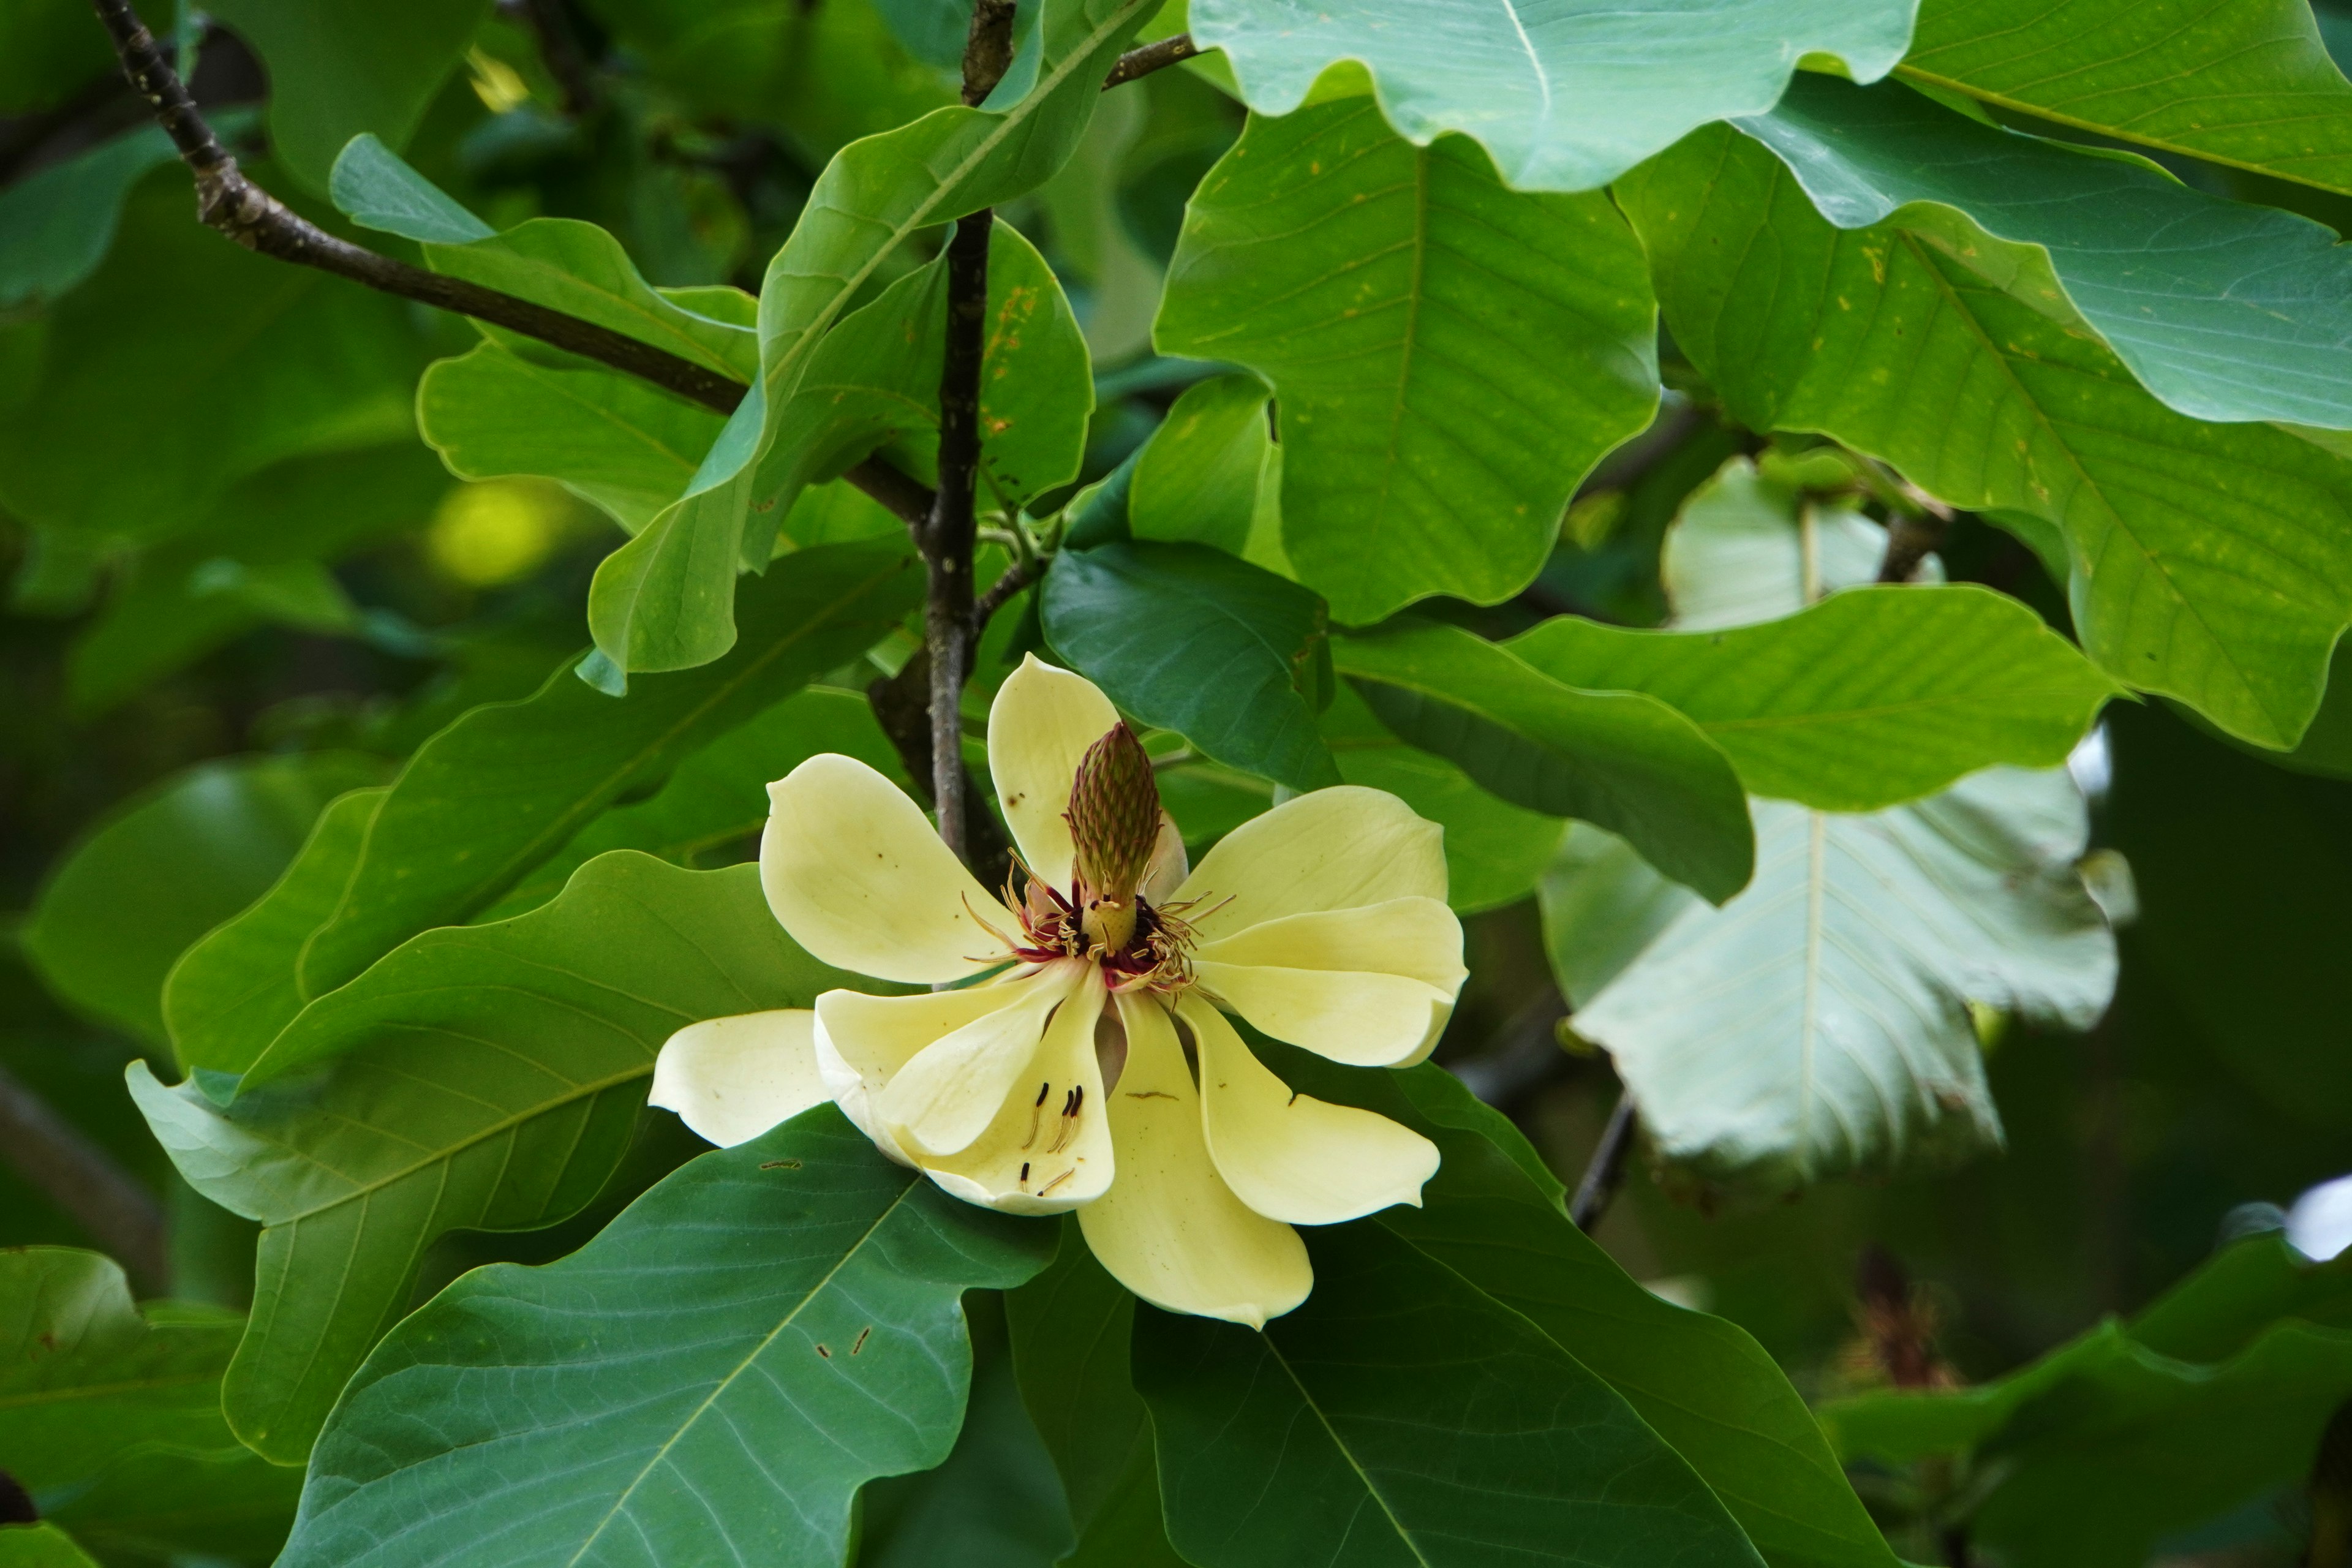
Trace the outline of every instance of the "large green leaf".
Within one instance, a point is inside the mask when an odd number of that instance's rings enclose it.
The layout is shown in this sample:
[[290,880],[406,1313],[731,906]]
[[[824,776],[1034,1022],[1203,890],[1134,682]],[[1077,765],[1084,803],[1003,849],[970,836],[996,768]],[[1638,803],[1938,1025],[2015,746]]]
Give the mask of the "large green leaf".
[[453,471],[469,479],[523,474],[554,479],[606,510],[632,532],[642,529],[683,490],[723,424],[721,417],[637,379],[598,369],[550,366],[488,341],[462,357],[437,361],[428,369],[418,388],[419,428]]
[[1382,631],[1337,639],[1333,659],[1387,727],[1407,742],[1451,761],[1502,800],[1548,816],[1579,817],[1624,835],[1663,872],[1716,900],[1727,899],[1748,880],[1754,849],[1739,783],[1727,756],[1689,720],[1656,699],[1634,692],[1586,690],[1564,685],[1510,652],[1456,626],[1404,620]]
[[[0,502],[19,520],[46,527],[152,540],[202,516],[234,481],[274,463],[308,453],[352,449],[407,438],[413,429],[412,386],[423,357],[421,331],[404,302],[248,252],[190,219],[186,173],[174,167],[142,180],[125,205],[118,242],[94,275],[58,304],[47,322],[45,350],[23,405],[0,421]],[[267,185],[271,171],[258,163],[248,170]]]
[[973,1366],[970,1395],[953,1449],[938,1468],[925,1474],[883,1480],[865,1489],[857,1568],[1054,1568],[1076,1545],[1071,1520],[1055,1467],[1024,1406],[1012,1360],[998,1344]]
[[299,963],[304,990],[314,997],[348,980],[404,938],[429,926],[457,921],[484,908],[618,796],[663,777],[682,755],[835,667],[856,658],[896,624],[915,599],[918,574],[901,545],[846,544],[795,553],[744,596],[748,634],[729,658],[701,670],[641,679],[624,699],[606,698],[562,668],[528,700],[475,710],[412,756],[369,826],[365,845],[334,912],[306,942]]
[[1648,692],[1689,716],[1729,756],[1748,792],[1837,811],[1869,811],[1924,795],[1980,768],[1998,763],[2049,767],[2062,763],[2116,687],[2022,603],[1975,585],[1866,588],[1842,593],[1787,618],[1731,630],[1629,631],[1571,616],[1555,617],[1504,645],[1536,669],[1576,688]]
[[1151,8],[1149,0],[1056,0],[1041,22],[1045,59],[1034,89],[1008,109],[949,108],[841,149],[820,176],[790,237],[768,267],[758,305],[759,377],[677,500],[601,568],[591,600],[600,647],[620,668],[677,668],[717,657],[732,640],[725,592],[754,506],[778,488],[796,454],[792,444],[775,452],[799,389],[835,329],[886,278],[911,236],[1036,187],[1066,163],[1091,115],[1104,72]]
[[1531,893],[1558,848],[1566,825],[1559,819],[1510,804],[1475,784],[1463,770],[1441,756],[1401,742],[1374,714],[1354,686],[1341,682],[1321,721],[1322,732],[1345,782],[1395,794],[1418,814],[1443,826],[1448,873],[1447,900],[1458,912],[1470,913],[1515,902]]
[[268,69],[270,143],[292,174],[322,191],[336,158],[354,135],[373,133],[396,147],[407,142],[436,90],[454,68],[491,7],[488,0],[404,0],[401,5],[323,6],[302,0],[221,0],[206,9],[254,48]]
[[2291,435],[2264,426],[2201,424],[2166,408],[2095,338],[1988,281],[1926,237],[1890,224],[1843,233],[1821,217],[1778,160],[1735,131],[1704,131],[1616,187],[1651,248],[1674,336],[1751,427],[1822,431],[1891,462],[1927,489],[1958,505],[2012,509],[2063,530],[2073,569],[2071,595],[2078,634],[2095,663],[2133,685],[2182,698],[2231,733],[2276,748],[2291,745],[2316,708],[2331,647],[2352,613],[2352,466]]
[[183,950],[265,891],[291,860],[322,806],[339,794],[383,777],[383,763],[355,752],[309,756],[242,758],[197,764],[113,815],[66,857],[42,887],[19,935],[22,945],[50,988],[77,1005],[153,1044],[166,1039],[163,1002],[166,975]]
[[[1758,845],[1756,879],[1720,909],[1708,909],[1594,835],[1573,835],[1544,892],[1547,936],[1580,1036],[1609,1049],[1659,1156],[1710,1182],[1775,1194],[1832,1174],[1956,1157],[2000,1139],[1969,1010],[1970,1003],[2085,1027],[2105,1008],[2116,972],[2113,936],[2075,868],[2089,832],[2083,799],[2066,774],[2000,768],[1973,774],[1941,795],[1869,816],[1834,815],[1769,799],[1752,802]],[[1844,519],[1842,547],[1825,550],[1815,511],[1761,493],[1734,467],[1678,521],[1667,547],[1671,581],[1717,615],[1787,616],[1813,595],[1869,581],[1884,545],[1875,524]],[[1870,590],[1839,594],[1811,614],[1847,599],[1883,597]],[[1912,586],[1890,592],[1925,599],[1948,590]]]
[[[2137,1568],[2160,1537],[2206,1521],[2311,1474],[2323,1429],[2352,1391],[2352,1331],[2316,1325],[2285,1310],[2250,1333],[2241,1279],[2250,1263],[2298,1273],[2299,1295],[2346,1304],[2352,1268],[2285,1264],[2284,1240],[2269,1236],[2237,1244],[2140,1317],[2121,1325],[2111,1319],[2005,1378],[1958,1391],[1889,1392],[1851,1398],[1825,1406],[1822,1418],[1848,1458],[1900,1463],[1932,1456],[1968,1455],[1982,1468],[1983,1494],[1968,1522],[1971,1539],[2022,1568]],[[2155,1342],[2202,1327],[2215,1352],[2210,1360],[2179,1360]],[[2231,1331],[2218,1336],[2198,1320],[2219,1316]]]
[[23,178],[0,192],[0,315],[43,306],[71,290],[98,267],[111,245],[129,190],[147,173],[176,158],[171,141],[159,126],[142,125]]
[[1532,1323],[1375,1222],[1307,1232],[1317,1286],[1305,1305],[1259,1331],[1138,1308],[1136,1383],[1151,1408],[1171,1539],[1188,1559],[1212,1568],[1297,1563],[1447,1565],[1510,1563],[1755,1564],[1758,1555],[1712,1492],[1618,1394]]
[[1418,598],[1444,593],[1491,604],[1521,590],[1546,560],[1574,486],[1602,454],[1648,424],[1657,397],[1654,308],[1638,245],[1606,196],[1523,195],[1505,188],[1475,149],[1458,140],[1420,149],[1391,132],[1370,100],[1355,99],[1253,122],[1192,196],[1154,338],[1162,352],[1243,363],[1275,385],[1282,446],[1281,538],[1289,561],[1344,623],[1370,623]]
[[281,1463],[300,1463],[352,1369],[406,1308],[425,1246],[451,1229],[530,1229],[574,1213],[597,1193],[629,1142],[658,1047],[680,1026],[707,1017],[809,1004],[841,978],[794,948],[767,911],[753,867],[694,873],[625,851],[586,865],[554,903],[509,922],[432,931],[413,939],[356,982],[311,1004],[282,1035],[257,1075],[307,1064],[324,1068],[296,1081],[247,1089],[224,1109],[193,1082],[168,1089],[134,1063],[131,1093],[184,1177],[215,1203],[263,1224],[252,1321],[223,1390],[229,1419],[242,1439]]
[[[1212,376],[1181,393],[1139,456],[1130,481],[1128,507],[1130,531],[1137,539],[1203,543],[1278,571],[1267,551],[1279,552],[1278,476],[1270,433],[1267,389],[1255,375]],[[1260,504],[1271,477],[1275,506]]]
[[2122,140],[2352,193],[2352,90],[2323,46],[2307,0],[2242,0],[2219,6],[2195,0],[1922,0],[1913,48],[1900,68],[1906,77]]
[[1769,109],[1805,55],[1836,56],[1854,79],[1874,80],[1901,59],[1910,36],[1914,0],[1745,0],[1730,5],[1691,0],[1629,6],[1591,0],[1540,5],[1449,0],[1193,0],[1190,22],[1198,41],[1225,50],[1250,107],[1267,115],[1291,113],[1330,67],[1350,61],[1369,67],[1383,110],[1403,133],[1422,144],[1450,130],[1477,138],[1514,187],[1557,191],[1597,188],[1704,122]]
[[77,1544],[70,1536],[52,1523],[0,1526],[0,1568],[97,1568],[97,1564]]
[[1304,792],[1338,783],[1339,776],[1316,730],[1317,699],[1330,683],[1324,605],[1309,590],[1205,545],[1117,542],[1088,551],[1063,551],[1046,576],[1040,602],[1045,636],[1069,665],[1098,684],[1119,707],[1152,725],[1178,731],[1216,761]]
[[221,1416],[221,1376],[236,1342],[241,1321],[230,1313],[169,1304],[135,1308],[120,1267],[100,1255],[52,1247],[0,1251],[0,1469],[27,1489],[41,1512],[95,1551],[149,1558],[193,1552],[239,1563],[268,1563],[291,1522],[299,1479],[241,1447]]
[[[669,508],[600,568],[589,602],[590,629],[613,661],[633,670],[689,668],[722,652],[735,636],[731,607],[738,568],[766,561],[777,526],[809,486],[829,479],[886,444],[918,470],[934,468],[948,303],[945,256],[890,285],[874,302],[849,314],[816,346],[782,413],[770,423],[772,438],[755,477],[757,500],[747,513],[694,506]],[[1016,510],[1035,494],[1076,477],[1094,393],[1084,339],[1052,269],[1019,232],[1002,223],[992,226],[980,413],[982,502]]]
[[554,896],[579,866],[609,850],[629,847],[695,868],[744,858],[765,826],[770,808],[766,787],[819,752],[851,755],[906,787],[903,764],[863,695],[835,688],[814,688],[797,693],[688,756],[652,798],[610,809],[585,826],[488,911],[492,919],[520,913]]
[[318,1446],[286,1565],[499,1562],[516,1564],[838,1563],[847,1547],[855,1491],[868,1478],[926,1468],[947,1458],[961,1421],[971,1366],[960,1293],[1016,1285],[1045,1261],[1053,1230],[952,1201],[913,1172],[889,1163],[832,1107],[821,1107],[742,1146],[705,1155],[657,1184],[576,1255],[541,1268],[499,1265],[465,1275],[370,1355]]
[[2231,202],[2191,189],[2138,160],[2074,148],[1982,123],[1891,81],[1866,89],[1811,75],[1798,79],[1772,113],[1736,122],[1787,163],[1822,215],[1843,228],[1862,229],[1892,218],[2062,319],[2075,312],[2165,405],[2192,417],[2221,422],[2273,420],[2341,428],[2352,426],[2352,350],[2340,327],[2352,290],[2352,263],[2331,229],[2291,213]]
[[1765,1350],[1732,1322],[1671,1305],[1638,1283],[1567,1217],[1562,1188],[1519,1131],[1449,1073],[1430,1066],[1388,1075],[1349,1074],[1287,1047],[1268,1047],[1279,1070],[1319,1097],[1373,1110],[1436,1142],[1444,1160],[1420,1206],[1384,1210],[1379,1223],[1527,1319],[1616,1391],[1711,1487],[1772,1568],[1892,1568],[1892,1559],[1800,1395]]

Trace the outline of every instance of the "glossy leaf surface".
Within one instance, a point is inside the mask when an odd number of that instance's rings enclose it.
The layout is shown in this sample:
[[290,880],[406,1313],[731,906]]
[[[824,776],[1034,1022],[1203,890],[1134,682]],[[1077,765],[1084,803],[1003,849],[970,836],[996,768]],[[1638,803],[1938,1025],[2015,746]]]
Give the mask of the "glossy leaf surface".
[[466,1276],[387,1339],[360,1372],[318,1450],[286,1565],[469,1563],[487,1549],[514,1564],[833,1562],[847,1548],[855,1492],[867,1478],[929,1468],[947,1458],[961,1416],[971,1362],[959,1297],[966,1289],[1012,1287],[1039,1267],[1052,1230],[955,1203],[912,1172],[888,1163],[831,1107],[821,1107],[746,1144],[705,1155],[654,1188],[577,1255],[538,1269],[503,1265]]
[[253,1317],[223,1395],[238,1436],[282,1463],[301,1461],[349,1373],[407,1306],[424,1246],[452,1228],[529,1229],[572,1214],[596,1194],[630,1139],[658,1047],[677,1029],[702,1018],[808,1004],[839,978],[793,947],[767,910],[752,868],[698,874],[624,853],[585,866],[554,904],[509,922],[428,932],[409,942],[361,981],[311,1005],[279,1038],[259,1073],[299,1066],[320,1070],[295,1081],[247,1090],[224,1109],[192,1083],[168,1089],[134,1063],[131,1092],[184,1176],[210,1199],[263,1224]]
[[1458,140],[1418,149],[1391,131],[1369,99],[1352,99],[1253,122],[1191,201],[1154,336],[1160,352],[1242,363],[1273,383],[1280,416],[1282,544],[1299,578],[1324,595],[1343,624],[1373,622],[1418,598],[1444,593],[1490,604],[1518,591],[1543,563],[1574,485],[1605,451],[1648,423],[1656,397],[1654,310],[1638,246],[1606,197],[1518,195],[1498,182],[1477,150]]

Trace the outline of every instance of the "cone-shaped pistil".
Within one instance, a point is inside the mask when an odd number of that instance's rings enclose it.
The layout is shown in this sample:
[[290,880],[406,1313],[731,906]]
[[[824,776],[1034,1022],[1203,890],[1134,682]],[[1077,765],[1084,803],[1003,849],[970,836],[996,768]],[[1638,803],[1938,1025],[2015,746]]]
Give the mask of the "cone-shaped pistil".
[[1124,721],[1091,744],[1076,769],[1067,816],[1072,835],[1084,932],[1090,942],[1108,955],[1122,952],[1133,936],[1139,916],[1139,890],[1159,837],[1161,810],[1150,756]]

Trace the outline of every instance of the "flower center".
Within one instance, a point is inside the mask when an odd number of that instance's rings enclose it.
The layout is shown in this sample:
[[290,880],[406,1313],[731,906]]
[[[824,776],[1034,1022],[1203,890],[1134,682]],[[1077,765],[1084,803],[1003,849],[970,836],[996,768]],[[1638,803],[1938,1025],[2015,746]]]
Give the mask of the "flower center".
[[1081,956],[1101,965],[1112,988],[1175,990],[1192,983],[1188,956],[1192,939],[1177,906],[1154,905],[1143,890],[1160,844],[1164,818],[1150,757],[1123,721],[1091,745],[1077,768],[1066,814],[1074,846],[1074,882],[1067,891],[1049,886],[1031,873],[1024,897],[1006,900],[1022,912],[1023,939],[1015,950],[1028,963]]

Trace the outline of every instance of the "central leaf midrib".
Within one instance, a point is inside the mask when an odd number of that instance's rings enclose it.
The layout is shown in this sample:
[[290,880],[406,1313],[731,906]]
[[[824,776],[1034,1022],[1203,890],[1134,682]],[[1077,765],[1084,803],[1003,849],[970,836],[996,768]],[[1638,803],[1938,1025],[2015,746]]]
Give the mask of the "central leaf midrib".
[[1380,1508],[1398,1540],[1411,1551],[1416,1563],[1426,1568],[1435,1568],[1420,1547],[1416,1536],[1402,1522],[1365,1466],[1358,1459],[1304,1383],[1277,1342],[1270,1336],[1264,1338],[1265,1351],[1291,1381],[1301,1400],[1314,1415],[1336,1449],[1358,1477],[1366,1492]]
[[886,1208],[777,1324],[717,1385],[661,1446],[567,1562],[566,1568],[575,1568],[651,1474],[728,1390],[749,1370],[865,1247],[907,1200],[917,1185],[910,1173]]

